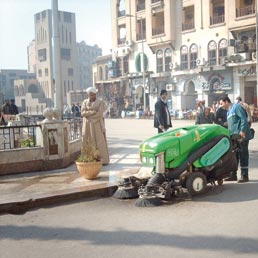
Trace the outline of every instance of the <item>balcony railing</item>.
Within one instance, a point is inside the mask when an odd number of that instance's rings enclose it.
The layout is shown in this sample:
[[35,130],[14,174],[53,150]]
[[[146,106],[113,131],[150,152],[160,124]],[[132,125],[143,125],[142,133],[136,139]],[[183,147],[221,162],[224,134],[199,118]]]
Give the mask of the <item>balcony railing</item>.
[[220,23],[224,23],[225,21],[225,16],[223,15],[219,16],[216,16],[210,17],[210,25],[219,24]]
[[126,38],[119,38],[118,41],[118,45],[120,45],[125,44],[126,40]]
[[194,29],[194,21],[190,21],[192,22],[184,23],[182,25],[182,30],[184,31]]
[[251,5],[243,8],[236,9],[236,17],[240,17],[253,14],[255,13],[255,5]]
[[161,35],[159,34],[164,34],[164,27],[162,28],[153,28],[152,31],[152,36]]

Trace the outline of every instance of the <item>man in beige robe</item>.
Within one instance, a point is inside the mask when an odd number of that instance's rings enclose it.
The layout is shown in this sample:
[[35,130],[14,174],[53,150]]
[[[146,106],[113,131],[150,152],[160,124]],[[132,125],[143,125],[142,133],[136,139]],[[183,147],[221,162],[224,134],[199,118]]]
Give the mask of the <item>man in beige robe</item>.
[[83,117],[82,136],[82,145],[84,146],[89,141],[94,143],[99,152],[103,165],[109,164],[109,155],[106,137],[106,131],[104,121],[104,113],[106,109],[105,102],[101,100],[96,98],[97,89],[93,87],[89,87],[86,91],[88,94],[88,98],[83,101],[81,108],[81,116]]

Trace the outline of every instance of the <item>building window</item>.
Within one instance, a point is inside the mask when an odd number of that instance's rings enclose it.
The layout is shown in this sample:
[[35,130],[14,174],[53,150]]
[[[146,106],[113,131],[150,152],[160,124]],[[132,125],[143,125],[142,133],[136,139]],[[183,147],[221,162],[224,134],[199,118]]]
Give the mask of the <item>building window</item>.
[[108,79],[108,66],[106,64],[105,69],[105,79]]
[[68,68],[68,76],[73,76],[73,68]]
[[163,72],[163,52],[161,49],[157,51],[156,56],[156,60],[157,68],[156,66],[157,73],[159,73]]
[[139,0],[137,1],[136,2],[136,8],[137,12],[140,11],[145,10],[145,0]]
[[47,60],[47,53],[46,49],[39,49],[38,52],[38,59],[41,63],[42,62]]
[[165,51],[165,72],[169,72],[170,70],[170,65],[172,61],[172,52],[170,48],[167,48]]
[[211,41],[208,45],[208,62],[210,66],[218,64],[217,63],[217,59],[216,55],[217,51],[217,45],[215,41]]
[[124,23],[123,25],[119,26],[118,29],[119,36],[118,41],[118,45],[125,44],[126,38],[126,27]]
[[224,10],[224,0],[213,0],[211,4],[211,10],[210,25],[212,25],[222,23],[225,21]]
[[64,12],[64,22],[71,23],[72,21],[72,17],[71,13],[67,12]]
[[40,68],[38,71],[38,77],[42,77],[42,70]]
[[197,67],[196,62],[196,60],[198,56],[198,46],[196,44],[192,44],[190,48],[190,69],[193,69]]
[[219,64],[222,65],[224,64],[224,57],[227,57],[227,48],[228,46],[227,41],[226,39],[222,39],[219,43]]
[[45,76],[48,77],[48,68],[45,68]]
[[194,6],[189,6],[184,8],[183,7],[183,12],[182,17],[183,21],[182,25],[182,29],[183,31],[188,30],[194,29],[195,24],[194,23]]
[[99,68],[99,80],[103,80],[103,70],[101,66]]
[[126,55],[123,59],[123,69],[125,74],[128,73],[128,58]]
[[116,66],[117,70],[117,77],[121,76],[122,74],[122,67],[121,58],[117,58],[117,64],[116,62],[117,68]]
[[61,59],[64,60],[71,60],[71,49],[63,48],[61,48]]
[[187,46],[182,46],[181,49],[180,53],[181,65],[181,70],[187,70],[188,68],[188,50]]
[[160,12],[156,13],[153,17],[152,15],[152,36],[154,36],[159,35],[164,33],[164,12]]
[[118,17],[125,16],[126,12],[125,7],[125,0],[119,0],[118,7]]

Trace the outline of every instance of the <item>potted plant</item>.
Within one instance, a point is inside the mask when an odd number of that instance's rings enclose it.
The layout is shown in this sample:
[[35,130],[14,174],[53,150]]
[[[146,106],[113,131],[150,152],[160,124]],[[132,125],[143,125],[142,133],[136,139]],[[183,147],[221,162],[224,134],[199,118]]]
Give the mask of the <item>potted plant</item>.
[[81,176],[87,179],[95,179],[101,170],[102,166],[102,162],[100,158],[98,149],[95,147],[94,143],[89,140],[87,140],[83,147],[82,145],[80,157],[79,155],[75,162],[78,170]]

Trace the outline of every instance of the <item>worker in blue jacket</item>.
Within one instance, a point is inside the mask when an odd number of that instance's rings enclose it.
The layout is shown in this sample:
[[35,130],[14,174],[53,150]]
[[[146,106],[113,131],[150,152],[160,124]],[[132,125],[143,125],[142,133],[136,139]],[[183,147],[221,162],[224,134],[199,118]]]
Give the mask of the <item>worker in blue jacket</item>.
[[[238,134],[242,137],[241,150],[238,152],[236,152],[238,163],[240,160],[241,175],[240,180],[239,178],[238,183],[243,183],[249,181],[248,169],[249,163],[249,151],[248,149],[249,141],[252,137],[246,111],[240,103],[232,103],[229,97],[225,96],[220,99],[220,105],[227,110],[228,110],[227,115],[227,123],[229,131],[233,134]],[[237,171],[233,171],[230,177],[225,180],[227,181],[237,181]]]

